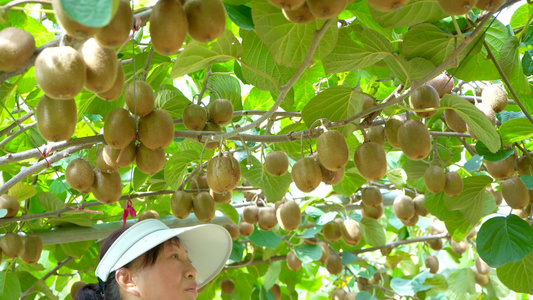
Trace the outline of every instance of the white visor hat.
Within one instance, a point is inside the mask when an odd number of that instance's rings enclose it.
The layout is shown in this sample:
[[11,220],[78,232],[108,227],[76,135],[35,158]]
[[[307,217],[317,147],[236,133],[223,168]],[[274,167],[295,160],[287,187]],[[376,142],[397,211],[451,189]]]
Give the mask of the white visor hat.
[[170,229],[166,224],[156,219],[146,219],[135,224],[122,233],[113,243],[108,250],[99,263],[96,269],[96,276],[101,280],[106,282],[110,273],[122,267],[156,246],[173,237],[178,237],[188,253],[189,258],[197,271],[196,282],[199,288],[205,285],[217,275],[225,265],[232,251],[232,240],[227,230],[221,226],[212,224],[206,224],[190,227]]

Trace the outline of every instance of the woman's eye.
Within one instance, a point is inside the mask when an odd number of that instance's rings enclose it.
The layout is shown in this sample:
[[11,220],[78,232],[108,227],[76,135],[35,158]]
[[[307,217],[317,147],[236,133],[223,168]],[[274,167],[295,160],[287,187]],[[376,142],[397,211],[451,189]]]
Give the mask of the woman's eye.
[[172,258],[180,260],[179,259],[179,255],[178,254],[174,254],[173,253]]

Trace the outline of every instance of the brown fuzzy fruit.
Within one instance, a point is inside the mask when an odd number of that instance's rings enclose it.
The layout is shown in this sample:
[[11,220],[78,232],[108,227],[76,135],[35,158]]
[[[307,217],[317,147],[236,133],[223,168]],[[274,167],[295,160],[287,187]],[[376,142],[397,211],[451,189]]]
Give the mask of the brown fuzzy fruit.
[[93,36],[99,31],[101,27],[92,27],[86,26],[74,20],[70,17],[68,15],[63,9],[61,4],[61,0],[52,0],[52,7],[53,7],[56,19],[62,28],[66,31],[68,35],[73,37],[77,39],[82,39]]
[[341,229],[339,223],[335,221],[331,221],[323,225],[322,230],[323,236],[324,234],[324,239],[329,242],[334,242],[340,239],[341,237]]
[[[120,0],[117,11],[115,15],[107,25],[101,28],[94,36],[98,43],[105,47],[114,48],[122,45],[128,39],[130,31],[133,27],[133,13],[129,3],[130,1]],[[153,25],[151,23],[150,29]],[[153,45],[153,39],[152,42]]]
[[184,108],[183,113],[183,117],[182,115],[184,125],[187,129],[197,131],[203,130],[206,124],[207,118],[207,112],[205,108],[199,105],[195,104],[190,104]]
[[344,289],[334,289],[331,295],[331,300],[344,300],[347,293],[346,292]]
[[138,221],[142,221],[148,219],[155,219],[159,220],[160,218],[159,214],[154,210],[147,210],[145,211],[144,211],[137,216]]
[[254,231],[254,225],[243,221],[239,223],[239,232],[241,236],[246,237],[250,236]]
[[136,154],[136,150],[135,143],[131,142],[128,146],[123,149],[113,149],[108,145],[104,145],[102,155],[107,165],[120,168],[126,167],[132,164],[135,159]]
[[16,216],[20,208],[20,204],[18,200],[14,197],[10,195],[6,194],[1,196],[0,197],[0,209],[6,209],[7,213],[4,217],[4,218],[8,218]]
[[434,240],[431,240],[427,241],[428,246],[432,249],[437,251],[442,249],[443,247],[443,243],[442,239],[438,239]]
[[307,3],[312,14],[318,19],[329,19],[334,18],[342,12],[347,4],[346,0],[332,0],[328,1],[324,0],[307,0]]
[[23,244],[22,239],[19,235],[15,233],[10,232],[6,234],[1,238],[0,239],[0,248],[5,256],[9,258],[14,258],[20,256],[23,250]]
[[253,224],[257,223],[259,218],[259,208],[256,206],[248,206],[244,208],[243,213],[243,217],[244,221],[248,223]]
[[446,182],[446,176],[444,172],[443,168],[435,165],[431,165],[425,170],[424,175],[424,182],[426,187],[430,192],[434,193],[438,193],[443,190]]
[[225,125],[230,123],[233,117],[233,109],[234,111],[233,105],[229,100],[225,99],[218,99],[214,101],[209,105],[209,117],[212,122],[220,126]]
[[441,221],[439,220],[435,220],[429,225],[428,229],[430,234],[433,235],[437,235],[446,233],[447,231],[445,224]]
[[209,160],[207,167],[206,176],[207,182],[210,188],[215,192],[220,193],[233,190],[237,185],[240,179],[241,173],[239,162],[229,154],[225,154],[221,156],[216,156]]
[[529,192],[527,188],[523,182],[519,177],[513,177],[503,181],[501,185],[501,191],[503,198],[510,207],[514,209],[519,209],[523,208],[530,203]]
[[494,11],[498,10],[506,1],[507,0],[478,0],[476,7],[481,10]]
[[138,133],[139,139],[144,146],[151,149],[158,149],[167,147],[172,143],[174,136],[174,127],[172,119],[167,111],[159,109],[155,109],[149,114],[140,118],[138,125]]
[[150,35],[153,47],[159,54],[167,56],[177,53],[182,46],[187,34],[188,24],[187,17],[180,1],[172,0],[161,0],[156,3],[150,14]]
[[70,161],[65,170],[65,178],[69,186],[81,192],[89,192],[92,185],[93,185],[95,178],[94,167],[88,162],[80,158],[77,158],[71,161]]
[[322,241],[321,241],[317,244],[321,247],[322,255],[320,259],[318,261],[322,263],[326,263],[327,259],[328,260],[330,252],[329,251],[329,247],[327,243]]
[[415,204],[415,211],[417,215],[423,216],[427,216],[429,212],[427,210],[424,204],[425,198],[426,197],[422,194],[418,195],[413,199],[413,200]]
[[118,171],[119,167],[113,166],[108,165],[105,160],[103,154],[103,150],[104,148],[103,147],[99,149],[98,148],[96,161],[97,169],[100,171],[106,173],[110,173]]
[[[491,106],[486,103],[480,103],[474,106],[479,109],[489,120],[492,124],[496,124],[496,116],[494,111]],[[472,129],[467,124],[466,127],[468,132],[472,138],[477,139],[479,139],[478,138]]]
[[488,275],[478,273],[478,271],[474,269],[472,269],[473,275],[474,273],[475,282],[480,285],[483,286],[487,285],[490,283],[490,279]]
[[86,285],[88,284],[83,281],[77,281],[71,286],[70,291],[71,299],[75,299],[75,296],[78,290],[79,290]]
[[419,219],[419,217],[415,212],[415,215],[411,218],[406,220],[402,219],[400,221],[406,226],[414,226],[418,223]]
[[393,206],[393,210],[397,218],[401,220],[406,220],[406,221],[410,219],[416,214],[414,202],[412,198],[406,195],[399,195],[394,199]]
[[491,271],[491,267],[478,256],[475,261],[475,267],[477,271],[481,274],[483,274],[488,275]]
[[0,30],[0,71],[12,72],[21,67],[29,61],[35,50],[35,40],[32,34],[22,29],[12,27],[8,27]]
[[100,202],[106,204],[110,204],[115,202],[119,200],[122,194],[122,181],[119,172],[106,173],[97,171],[95,173],[95,180],[91,189],[91,191],[96,199]]
[[519,176],[530,175],[532,175],[533,173],[533,164],[531,160],[526,155],[522,155],[517,161],[517,169]]
[[453,88],[454,81],[452,77],[446,73],[441,73],[441,74],[426,83],[431,86],[439,93],[439,97],[441,97],[441,98],[446,94],[452,93],[451,92]]
[[387,170],[387,165],[386,156],[382,146],[374,142],[367,142],[357,147],[354,156],[354,162],[361,176],[369,181],[373,181],[381,179],[385,174]]
[[137,147],[135,155],[136,167],[142,172],[146,174],[155,174],[163,169],[166,161],[165,150],[161,148],[161,149],[152,150],[146,147],[141,143]]
[[[439,94],[431,85],[425,84],[420,87],[412,92],[409,99],[410,108],[417,109],[438,108],[440,105],[440,99]],[[436,114],[438,110],[433,110],[429,111],[414,111],[415,115],[421,118],[427,118],[432,116]]]
[[321,164],[320,160],[316,159],[320,167],[322,177],[322,181],[326,184],[333,185],[339,184],[342,180],[344,176],[345,171],[344,168],[342,168],[336,171],[332,171],[327,169]]
[[400,8],[406,4],[409,0],[368,0],[368,5],[373,8],[380,11],[384,12],[388,12],[396,10]]
[[379,188],[375,186],[369,186],[367,187],[362,189],[361,194],[362,203],[366,206],[372,207],[381,205],[383,201],[383,198]]
[[116,149],[122,149],[128,146],[135,138],[135,119],[125,108],[117,107],[109,112],[104,122],[104,139],[109,146]]
[[155,96],[152,87],[147,83],[141,80],[136,80],[127,86],[124,92],[124,100],[130,112],[133,114],[141,117],[150,114],[154,108]]
[[[189,184],[190,185],[190,189],[193,190],[208,189],[209,187],[208,183],[207,182],[206,174],[205,173],[201,173],[197,175],[195,175],[193,176]],[[194,196],[198,193],[194,192],[193,191],[193,196]]]
[[28,264],[34,264],[38,262],[40,258],[43,247],[43,241],[39,236],[31,234],[33,235],[27,235],[22,237],[22,252],[20,253],[20,257],[22,261]]
[[117,60],[115,52],[113,48],[108,48],[102,47],[93,37],[83,44],[80,50],[86,65],[86,75],[85,88],[90,91],[98,93],[107,91],[112,88],[117,74]]
[[357,294],[357,292],[350,292],[348,293],[344,296],[344,300],[356,300]]
[[238,238],[239,234],[239,226],[236,225],[232,223],[228,223],[230,224],[226,224],[222,226],[227,230],[230,235],[232,239],[232,240],[236,240]]
[[362,216],[372,218],[377,220],[378,219],[383,215],[384,211],[384,209],[383,204],[382,204],[378,206],[372,207],[363,206],[362,212]]
[[453,240],[451,240],[450,243],[452,251],[457,254],[461,254],[467,251],[468,249],[468,245],[466,241],[464,240],[457,242]]
[[230,202],[232,198],[232,191],[228,191],[220,193],[217,193],[212,190],[210,190],[210,194],[213,198],[216,204],[222,204]]
[[293,181],[299,190],[307,194],[317,188],[322,180],[322,175],[319,164],[315,160],[311,158],[307,157],[299,160],[293,165],[292,170],[291,176]]
[[174,192],[171,198],[170,203],[172,213],[176,218],[180,219],[184,219],[188,217],[191,213],[193,200],[190,194],[182,190],[178,190]]
[[429,131],[427,127],[421,122],[418,120],[412,119],[407,121],[400,126],[398,130],[398,140],[402,151],[406,157],[412,160],[421,160],[427,157],[431,149],[431,141]]
[[456,132],[464,132],[467,130],[466,125],[466,123],[455,110],[451,109],[445,109],[444,112],[444,116],[446,123],[450,129],[451,129]]
[[286,261],[287,265],[287,266],[289,269],[296,272],[297,271],[301,269],[302,263],[301,261],[292,250],[287,253]]
[[388,119],[385,124],[385,133],[387,141],[395,148],[399,148],[400,146],[398,139],[398,133],[397,135],[398,130],[402,124],[406,121],[405,116],[401,115],[394,115]]
[[281,298],[281,290],[278,284],[274,284],[271,288],[270,290],[274,298],[274,300],[280,300]]
[[258,217],[258,221],[257,223],[260,229],[263,230],[267,231],[272,229],[277,225],[277,221],[276,212],[275,208],[269,206],[261,209],[260,209]]
[[[210,131],[221,132],[222,130],[220,126],[210,121],[207,121],[203,129],[203,131]],[[205,146],[205,149],[209,150],[213,150],[219,147],[220,144],[219,141],[215,140],[215,141],[205,143],[201,143]]]
[[376,126],[372,126],[366,129],[366,135],[365,139],[370,142],[374,142],[380,145],[380,146],[384,146],[386,140],[385,131],[385,127],[380,125]]
[[438,0],[438,2],[443,11],[451,15],[463,15],[467,13],[474,7],[478,0]]
[[481,96],[482,102],[489,105],[495,112],[499,112],[505,110],[508,104],[507,100],[507,96],[505,90],[499,85],[494,84],[485,87],[482,92]]
[[443,190],[446,195],[451,197],[459,195],[462,191],[463,189],[463,179],[457,172],[453,171],[451,172],[447,172],[445,175],[446,179],[444,188]]
[[326,268],[330,274],[335,275],[337,275],[341,273],[344,268],[344,266],[338,256],[334,254],[330,254],[327,261],[326,262]]
[[214,200],[208,192],[199,192],[194,198],[192,204],[193,210],[196,217],[200,222],[205,223],[210,222],[214,218],[216,210]]
[[235,284],[233,280],[229,278],[227,278],[222,280],[221,280],[219,284],[221,289],[222,293],[227,294],[232,294],[235,289]]
[[304,4],[297,8],[289,10],[287,9],[282,9],[283,14],[288,21],[299,24],[306,24],[311,22],[315,20],[315,18],[311,12],[306,2],[304,2]]
[[503,160],[497,162],[493,162],[485,160],[485,164],[487,172],[495,179],[501,179],[510,177],[514,176],[515,172],[515,155],[511,155]]
[[275,176],[282,176],[286,174],[288,170],[289,164],[288,157],[286,153],[282,151],[270,151],[266,156],[264,161],[264,165],[266,170],[270,175]]
[[425,260],[425,264],[427,268],[429,268],[431,274],[435,274],[438,272],[439,268],[439,263],[438,258],[432,255],[428,255]]
[[188,26],[188,31],[192,38],[203,43],[211,41],[222,35],[225,29],[226,13],[223,3],[219,0],[187,0],[184,6],[184,10],[187,17],[189,28]]
[[343,222],[340,226],[341,232],[341,236],[344,242],[348,245],[353,246],[357,245],[360,241],[362,237],[362,232],[360,228],[360,226],[358,222],[352,219],[348,219],[343,221]]
[[316,145],[316,150],[318,154],[318,158],[322,164],[325,168],[332,171],[336,171],[342,168],[347,164],[349,157],[349,152],[347,144],[345,138],[339,131],[333,130],[322,133],[317,140]]
[[301,214],[300,209],[298,205],[295,201],[291,200],[286,200],[288,201],[283,202],[276,211],[276,215],[278,223],[283,230],[290,231],[296,229],[300,226],[301,222]]
[[121,60],[117,60],[117,70],[115,79],[113,85],[109,90],[102,92],[100,92],[96,93],[98,97],[106,101],[113,101],[117,99],[122,95],[124,88],[125,81],[125,77],[124,68]]
[[285,10],[292,11],[297,9],[305,4],[305,0],[269,0],[270,4],[274,6]]
[[75,131],[77,120],[77,109],[75,99],[63,100],[53,99],[44,94],[38,102],[35,114],[37,122],[37,128],[42,137],[48,141],[55,142],[67,140],[71,138]]

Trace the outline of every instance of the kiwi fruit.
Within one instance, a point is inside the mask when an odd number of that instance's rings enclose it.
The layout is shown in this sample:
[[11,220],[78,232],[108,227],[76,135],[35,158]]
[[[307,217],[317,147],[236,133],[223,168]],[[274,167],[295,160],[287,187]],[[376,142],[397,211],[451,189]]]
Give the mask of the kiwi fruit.
[[83,44],[80,50],[86,65],[86,75],[85,88],[90,91],[97,93],[106,91],[112,88],[117,74],[117,58],[114,49],[102,47],[93,37]]
[[326,263],[327,259],[328,261],[329,255],[330,253],[328,244],[325,242],[321,241],[317,243],[321,248],[322,253],[321,257],[318,261],[322,263]]
[[[491,106],[486,103],[481,102],[475,105],[475,107],[485,114],[485,115],[489,120],[492,124],[496,124],[496,116],[494,111]],[[478,139],[473,130],[466,124],[466,127],[468,132],[472,138],[477,139]]]
[[391,145],[392,146],[399,149],[400,145],[398,139],[398,135],[397,133],[400,126],[406,121],[405,116],[401,115],[394,115],[388,119],[385,123],[385,135],[387,140]]
[[140,118],[138,125],[138,134],[140,142],[146,147],[154,150],[167,147],[172,143],[174,136],[174,126],[172,118],[167,111],[159,109],[154,109],[152,112],[145,116]]
[[525,155],[523,155],[517,159],[517,169],[519,176],[529,175],[533,175],[533,164],[531,160]]
[[299,190],[305,193],[309,193],[317,188],[322,180],[322,175],[319,164],[315,160],[311,158],[307,157],[308,158],[302,158],[295,163],[292,168],[291,176],[293,181]]
[[415,206],[415,211],[417,215],[423,216],[427,216],[429,213],[425,207],[424,203],[425,199],[425,197],[423,194],[419,194],[414,198],[413,199]]
[[22,29],[12,27],[8,27],[0,30],[0,71],[12,72],[21,67],[29,61],[35,50],[35,40],[32,34]]
[[288,157],[286,153],[282,151],[270,151],[266,156],[264,161],[264,165],[266,170],[270,175],[278,177],[286,174],[288,170],[289,164]]
[[451,109],[445,109],[444,112],[444,116],[446,123],[447,124],[449,128],[456,132],[464,132],[467,130],[466,123],[455,110]]
[[188,24],[187,17],[180,1],[172,0],[159,0],[152,9],[149,20],[150,22],[150,35],[153,47],[159,54],[167,56],[177,53],[185,40],[187,34]]
[[9,232],[4,235],[4,236],[0,238],[0,248],[5,256],[9,258],[14,258],[20,256],[23,250],[23,244],[22,239],[19,235],[15,233]]
[[451,197],[459,195],[462,192],[463,188],[463,179],[457,172],[453,171],[451,172],[447,172],[445,175],[446,178],[444,188],[443,190],[446,195]]
[[434,239],[436,240],[431,240],[427,241],[428,246],[432,249],[437,251],[442,249],[443,247],[443,243],[442,239]]
[[92,187],[91,191],[96,199],[100,202],[106,204],[110,204],[115,202],[119,200],[122,194],[122,181],[119,172],[106,173],[97,171],[95,173],[95,180]]
[[323,236],[324,234],[324,239],[329,242],[333,242],[338,241],[341,237],[341,227],[338,222],[335,221],[331,221],[323,225],[322,230]]
[[501,191],[503,198],[510,207],[514,209],[519,209],[523,208],[530,203],[529,192],[527,188],[523,182],[519,177],[513,177],[503,181],[501,185]]
[[489,85],[484,88],[481,95],[482,102],[490,106],[496,113],[505,110],[508,104],[507,100],[507,96],[505,91],[500,85],[492,84],[494,85]]
[[184,108],[182,117],[184,125],[188,130],[200,131],[205,127],[207,119],[207,113],[205,108],[199,105],[195,104],[189,104]]
[[276,7],[280,8],[284,10],[291,11],[295,10],[303,6],[307,2],[304,0],[269,0],[269,3]]
[[52,5],[56,19],[61,27],[66,31],[68,35],[73,37],[77,39],[84,39],[92,36],[96,34],[102,27],[92,27],[86,26],[72,19],[63,9],[61,4],[61,0],[52,0]]
[[221,292],[225,294],[232,294],[235,289],[235,284],[233,280],[229,278],[227,278],[222,280],[221,280],[219,284],[221,289]]
[[154,150],[145,147],[141,142],[137,147],[135,155],[136,167],[142,172],[146,174],[155,174],[163,169],[166,161],[165,150],[162,148]]
[[332,171],[327,169],[321,164],[320,160],[316,159],[320,167],[322,177],[322,181],[326,184],[333,185],[339,184],[342,180],[344,176],[345,170],[344,168],[340,168],[340,169],[336,171]]
[[326,262],[326,268],[331,275],[337,275],[341,273],[344,268],[344,266],[338,256],[334,254],[330,254],[327,261]]
[[412,160],[421,160],[427,157],[431,149],[431,141],[429,131],[427,127],[423,123],[418,120],[410,119],[401,125],[398,130],[398,140],[402,151],[406,157]]
[[187,218],[190,214],[192,209],[193,200],[190,194],[182,190],[178,190],[173,193],[171,198],[170,203],[172,213],[175,217],[179,219],[183,219]]
[[292,250],[288,252],[286,258],[287,267],[291,270],[296,272],[297,271],[301,269],[302,263],[301,261]]
[[226,153],[220,156],[216,156],[210,159],[207,165],[206,177],[209,187],[215,192],[220,193],[233,190],[237,185],[240,179],[241,173],[239,162],[229,154]]
[[208,42],[213,40],[220,36],[225,31],[226,13],[225,8],[221,0],[187,0],[184,5],[184,9],[188,22],[188,32],[193,39],[200,42]]
[[444,189],[446,178],[443,168],[435,165],[430,165],[425,171],[423,176],[425,185],[428,190],[433,193],[438,193]]
[[377,220],[378,219],[383,215],[384,211],[384,209],[383,204],[378,205],[380,206],[370,207],[363,205],[362,212],[362,216],[372,218]]
[[287,9],[282,9],[283,14],[288,21],[299,24],[306,24],[311,22],[315,20],[314,16],[311,12],[307,3],[305,1],[304,4],[297,8],[289,10]]
[[495,179],[501,179],[510,177],[514,176],[515,172],[515,155],[511,155],[501,161],[495,162],[484,160],[487,172]]
[[67,46],[61,47],[49,47],[44,49],[37,57],[35,63],[35,78],[37,83],[43,92],[48,96],[55,99],[71,99],[81,92],[86,82],[86,67],[83,56],[79,51]]
[[350,292],[348,293],[344,296],[344,300],[356,300],[357,294],[357,292]]
[[270,289],[271,292],[274,298],[274,300],[280,300],[281,298],[281,290],[278,284],[274,284]]
[[44,94],[38,102],[35,113],[38,131],[45,140],[55,142],[67,140],[71,138],[75,131],[77,120],[77,109],[75,99],[63,100],[53,99]]
[[441,73],[441,74],[426,83],[426,84],[431,86],[439,93],[439,97],[441,98],[446,94],[450,94],[453,89],[453,87],[454,81],[452,77],[446,73]]
[[481,10],[491,11],[495,11],[499,9],[506,1],[507,0],[478,0],[476,4],[476,7]]
[[76,299],[75,296],[78,290],[79,290],[86,285],[88,284],[83,281],[78,281],[73,284],[72,285],[70,289],[70,293],[71,299]]
[[154,210],[147,210],[145,211],[144,211],[137,216],[138,221],[142,221],[148,219],[155,219],[159,220],[160,218],[159,214]]
[[479,0],[438,0],[438,2],[442,10],[447,13],[451,15],[463,15],[465,14],[472,9],[477,2]]
[[386,139],[385,132],[385,127],[380,125],[376,126],[372,126],[366,129],[366,133],[365,140],[369,141],[370,142],[374,142],[378,144],[383,147],[385,143]]
[[307,0],[306,2],[308,5],[311,12],[315,18],[324,20],[334,18],[342,12],[347,4],[347,0],[333,0],[329,1],[323,0]]
[[[503,197],[501,192],[493,190],[494,189],[490,188],[488,190],[491,195],[494,199],[496,205],[499,206],[503,201]],[[531,198],[531,194],[530,192],[530,196]]]
[[361,194],[362,203],[366,206],[372,207],[381,205],[383,202],[383,198],[379,188],[375,186],[369,186],[362,189]]
[[491,271],[491,267],[478,256],[475,260],[475,267],[477,271],[481,274],[483,274],[488,275]]
[[430,234],[433,235],[437,235],[447,233],[447,230],[445,225],[442,221],[438,220],[434,220],[429,226],[428,229]]
[[367,278],[361,277],[357,277],[357,286],[360,291],[370,291],[371,285],[370,287],[370,282]]
[[[201,173],[197,175],[194,175],[191,179],[190,184],[189,182],[190,188],[191,190],[195,190],[208,189],[209,187],[208,183],[207,182],[207,178],[205,173]],[[193,196],[194,196],[198,193],[194,192],[193,191]]]
[[[437,108],[440,106],[440,99],[439,94],[431,85],[425,84],[420,87],[414,90],[411,94],[409,100],[410,107],[414,109],[418,109]],[[433,110],[429,111],[414,111],[415,115],[421,118],[427,118],[432,116],[436,114],[438,110]]]
[[406,4],[409,0],[368,0],[368,5],[373,8],[379,11],[384,12],[388,12],[396,10],[400,8]]
[[236,240],[238,238],[239,234],[239,226],[236,225],[232,223],[228,223],[230,224],[226,224],[222,226],[227,230],[230,235],[232,239],[232,240]]
[[90,163],[85,160],[80,158],[75,159],[70,161],[67,166],[65,170],[65,178],[69,186],[81,192],[89,192],[92,185],[93,185],[95,178],[94,167]]
[[246,237],[250,236],[254,231],[254,225],[243,221],[239,223],[239,232],[241,236]]
[[208,108],[209,110],[209,117],[212,122],[220,126],[225,125],[230,123],[233,117],[233,110],[234,112],[233,104],[229,100],[225,99],[217,99],[211,103]]
[[116,166],[112,166],[108,165],[103,156],[103,147],[97,151],[97,156],[96,161],[97,169],[102,172],[106,173],[110,173],[115,172],[120,168]]
[[228,191],[220,193],[217,193],[212,190],[210,190],[210,194],[213,198],[216,204],[222,204],[230,202],[232,198],[232,191]]
[[419,219],[419,217],[416,213],[409,219],[401,219],[400,221],[406,226],[414,226],[418,223]]
[[243,213],[243,217],[244,221],[248,223],[253,224],[257,223],[259,218],[259,209],[258,207],[254,205],[255,206],[248,206],[244,208]]
[[291,231],[298,228],[301,223],[301,214],[300,209],[298,205],[295,201],[291,200],[285,200],[279,207],[276,211],[276,215],[278,223],[282,229],[287,231]]
[[358,222],[352,219],[348,219],[343,221],[343,222],[340,226],[341,232],[341,236],[343,240],[347,245],[352,246],[356,246],[360,241],[362,237],[362,232],[360,228],[360,226]]
[[20,257],[22,261],[28,264],[34,264],[38,262],[40,258],[43,247],[43,241],[39,236],[31,234],[33,235],[27,235],[22,237],[22,252],[20,253]]
[[259,210],[258,218],[258,222],[257,223],[260,229],[263,230],[267,231],[273,229],[277,224],[276,210],[272,207],[268,206]]
[[386,156],[383,147],[378,144],[374,142],[367,142],[357,147],[354,156],[354,162],[358,170],[360,175],[367,180],[372,181],[378,180],[382,178],[385,174],[387,170],[387,165]]
[[7,213],[4,217],[4,218],[8,218],[16,216],[20,208],[20,204],[18,200],[14,197],[10,195],[6,194],[0,196],[0,209],[6,209]]
[[[212,131],[221,132],[222,130],[220,126],[210,121],[207,121],[203,129],[203,131]],[[220,144],[218,140],[214,140],[216,141],[211,141],[206,143],[202,143],[205,145],[205,149],[208,150],[213,150],[217,148],[218,148],[219,144]]]
[[345,290],[340,288],[333,290],[333,291],[331,295],[331,300],[344,300],[346,295],[347,294]]
[[135,142],[131,142],[128,146],[123,149],[116,149],[112,148],[108,145],[104,145],[102,155],[107,165],[120,168],[126,167],[132,164],[135,159],[136,155],[136,149]]
[[122,95],[124,88],[125,81],[125,77],[124,68],[121,60],[117,60],[117,71],[115,79],[113,85],[109,90],[103,92],[99,92],[95,94],[102,99],[106,101],[113,101],[117,99]]
[[[133,27],[133,13],[129,3],[130,1],[120,0],[117,11],[114,16],[108,24],[100,29],[94,36],[94,37],[98,42],[101,45],[105,47],[112,48],[120,46],[128,40],[130,31]],[[153,26],[152,22],[150,28]],[[154,44],[152,38],[152,45]],[[169,19],[166,20],[168,23]],[[153,8],[152,11],[153,14]]]
[[457,254],[461,254],[465,252],[468,248],[468,245],[466,241],[464,240],[457,242],[453,240],[450,240],[450,243],[452,251]]
[[485,286],[489,284],[490,283],[490,279],[488,275],[482,274],[480,274],[477,270],[473,269],[472,270],[472,271],[474,275],[475,282],[481,286]]
[[425,266],[429,269],[431,274],[435,274],[438,272],[439,268],[439,263],[438,258],[432,255],[428,255],[425,260]]
[[527,217],[525,210],[527,208],[522,208],[524,209],[512,209],[511,213],[516,215],[517,216],[522,219],[526,219]]
[[398,219],[403,220],[408,220],[410,219],[416,214],[414,202],[412,198],[406,195],[399,195],[394,199],[393,204],[393,209],[394,213]]
[[214,219],[215,214],[216,210],[214,200],[208,192],[199,192],[193,199],[192,203],[193,211],[196,217],[199,221],[203,223],[207,223]]
[[349,157],[349,152],[347,144],[345,139],[343,135],[338,131],[334,130],[329,131],[325,132],[318,137],[316,144],[316,150],[320,161],[325,168],[332,171],[336,171],[342,168],[347,164]]
[[122,149],[128,146],[135,138],[135,119],[125,108],[117,107],[110,111],[106,118],[104,122],[104,139],[109,146],[116,149]]
[[124,100],[130,112],[135,115],[142,117],[147,115],[153,111],[154,107],[155,100],[155,96],[152,87],[147,83],[141,80],[135,80],[127,86],[124,92]]

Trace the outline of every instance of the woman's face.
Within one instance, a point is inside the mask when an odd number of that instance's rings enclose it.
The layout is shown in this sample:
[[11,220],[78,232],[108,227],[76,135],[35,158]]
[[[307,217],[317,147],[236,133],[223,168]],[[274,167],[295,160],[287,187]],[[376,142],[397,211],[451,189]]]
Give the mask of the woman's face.
[[197,295],[197,284],[195,280],[197,272],[191,263],[184,247],[181,243],[166,243],[157,258],[155,264],[142,268],[134,273],[133,278],[138,287],[141,298],[147,300],[152,299],[156,300],[173,299],[187,300],[188,299],[196,299]]

